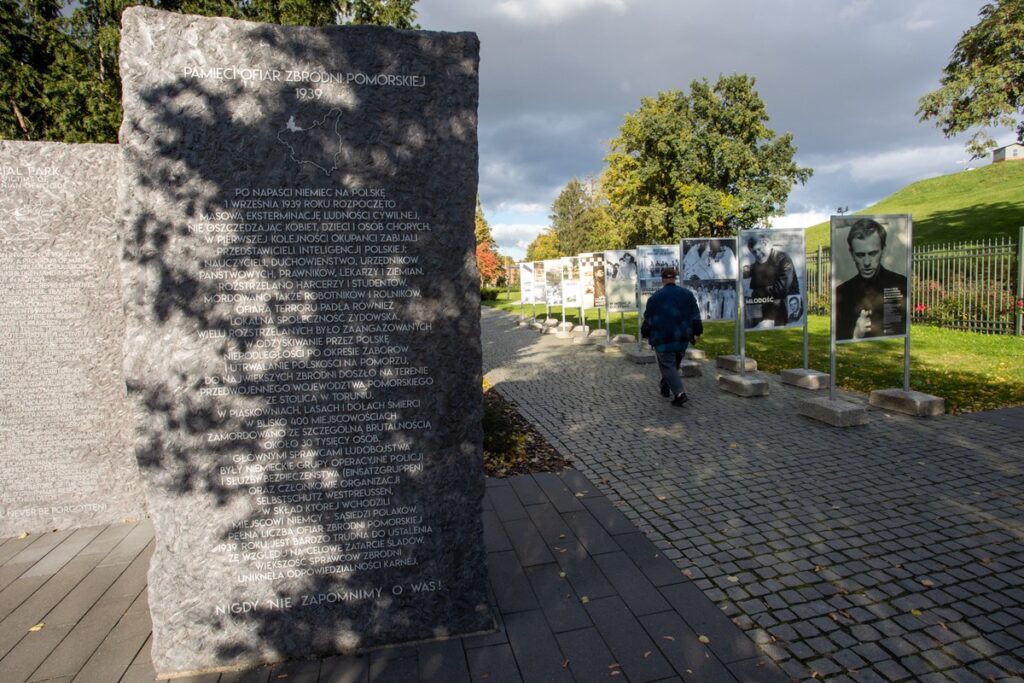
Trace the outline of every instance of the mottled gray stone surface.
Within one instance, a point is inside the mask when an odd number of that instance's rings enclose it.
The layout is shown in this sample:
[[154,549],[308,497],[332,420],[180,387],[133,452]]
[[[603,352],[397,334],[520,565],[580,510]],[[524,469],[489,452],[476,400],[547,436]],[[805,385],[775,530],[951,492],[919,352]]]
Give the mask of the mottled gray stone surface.
[[799,414],[836,427],[848,427],[868,424],[868,416],[866,407],[860,404],[837,399],[833,400],[825,396],[800,401],[798,408]]
[[272,26],[130,8],[124,12],[121,57],[125,114],[120,136],[125,158],[119,190],[126,241],[124,276],[128,323],[125,368],[136,419],[135,452],[143,472],[157,542],[149,579],[154,665],[160,674],[251,666],[260,662],[348,651],[490,629],[480,511],[483,492],[478,276],[475,267],[473,227],[477,180],[478,41],[475,35],[354,27],[313,28]]
[[737,395],[743,397],[752,397],[765,396],[769,394],[769,385],[765,379],[752,375],[723,374],[718,377],[718,384],[720,389]]
[[118,148],[113,145],[78,145],[0,141],[0,341],[0,536],[119,522],[144,515],[142,491],[127,434],[128,412],[121,362],[124,327],[117,260],[120,250],[114,226]]
[[784,384],[810,390],[816,390],[828,388],[830,385],[830,375],[813,369],[802,368],[784,369],[781,374],[781,382]]
[[869,396],[869,405],[880,409],[894,411],[919,417],[935,416],[944,414],[944,398],[916,391],[905,391],[901,389],[884,389],[872,391]]
[[734,372],[740,372],[742,366],[746,372],[753,372],[757,370],[757,364],[756,360],[748,357],[743,357],[741,361],[741,356],[737,355],[725,355],[716,357],[716,367]]

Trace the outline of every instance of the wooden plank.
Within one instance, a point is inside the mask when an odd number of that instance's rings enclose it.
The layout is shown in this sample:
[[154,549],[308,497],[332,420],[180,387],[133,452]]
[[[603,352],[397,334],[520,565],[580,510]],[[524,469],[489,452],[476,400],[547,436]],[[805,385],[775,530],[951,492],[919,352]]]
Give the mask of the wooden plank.
[[0,566],[4,565],[15,556],[35,541],[39,536],[28,536],[21,538],[14,537],[5,539],[2,545],[0,545]]
[[[58,626],[54,627],[45,627],[37,632],[25,632],[17,634],[18,642],[0,661],[0,681],[13,683],[29,680],[33,673],[66,636],[71,628],[67,626]],[[6,628],[2,634],[8,635]]]
[[94,558],[76,558],[64,565],[58,573],[48,578],[44,584],[12,612],[0,621],[0,656],[4,656],[28,633],[30,628],[39,623],[46,623],[46,615],[60,603],[93,569]]
[[99,566],[104,566],[110,564],[123,564],[133,562],[138,556],[150,544],[154,537],[152,523],[148,520],[131,525],[129,533],[122,539],[100,563]]
[[82,551],[81,555],[97,555],[104,557],[126,537],[138,524],[134,524],[122,523],[120,524],[112,524],[101,528],[101,533]]
[[100,644],[75,677],[75,681],[118,681],[133,662],[151,633],[151,622],[149,613],[147,591],[143,590],[136,598],[128,609]]
[[69,562],[83,551],[102,530],[102,527],[89,527],[91,528],[79,529],[74,531],[50,552],[26,572],[22,577],[35,576],[51,576],[56,574]]
[[[143,592],[145,587],[145,574],[149,556],[143,553],[130,565],[123,569],[110,586],[74,626],[67,636],[46,659],[34,675],[42,680],[77,674],[121,619],[125,612]],[[97,567],[97,570],[115,572],[117,567]]]

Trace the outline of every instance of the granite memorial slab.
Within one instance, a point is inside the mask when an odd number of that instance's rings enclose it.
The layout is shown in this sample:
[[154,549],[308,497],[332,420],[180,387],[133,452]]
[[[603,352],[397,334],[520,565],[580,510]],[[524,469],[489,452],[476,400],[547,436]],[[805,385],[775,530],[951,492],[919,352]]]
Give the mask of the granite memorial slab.
[[0,141],[0,324],[3,348],[0,367],[0,536],[113,523],[144,516],[143,494],[127,430],[129,405],[125,396],[121,357],[125,324],[121,301],[115,203],[119,150],[113,145]]
[[124,11],[121,51],[124,115],[121,136],[124,157],[119,188],[125,244],[123,266],[127,332],[125,371],[135,419],[134,450],[143,478],[157,540],[149,577],[153,661],[159,676],[237,669],[290,658],[332,654],[491,630],[480,510],[484,493],[479,288],[473,232],[477,182],[478,41],[475,35],[365,27],[289,27],[180,15],[134,6]]

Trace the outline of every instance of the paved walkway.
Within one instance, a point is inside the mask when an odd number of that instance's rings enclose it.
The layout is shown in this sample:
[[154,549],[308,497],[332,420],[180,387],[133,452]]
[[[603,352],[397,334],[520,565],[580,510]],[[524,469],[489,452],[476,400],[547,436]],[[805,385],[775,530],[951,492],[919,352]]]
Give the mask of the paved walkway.
[[[492,601],[500,628],[493,634],[376,651],[365,655],[290,662],[233,674],[212,674],[178,679],[194,683],[267,683],[285,680],[295,683],[547,683],[719,681],[723,683],[785,682],[787,676],[583,476],[573,471],[489,480],[483,513]],[[125,683],[152,682],[156,677],[150,658],[151,631],[145,578],[153,545],[153,527],[146,521],[0,540],[0,680],[4,683],[40,682]]]
[[703,376],[688,381],[689,404],[675,409],[657,394],[657,370],[514,326],[514,317],[491,310],[484,310],[484,356],[491,383],[622,510],[712,600],[794,679],[841,681],[1024,681],[1024,411],[1018,409],[982,415],[917,419],[871,409],[869,425],[840,431],[796,414],[798,401],[810,394],[766,374],[772,393],[766,398],[741,398],[718,390],[714,365],[706,363]]

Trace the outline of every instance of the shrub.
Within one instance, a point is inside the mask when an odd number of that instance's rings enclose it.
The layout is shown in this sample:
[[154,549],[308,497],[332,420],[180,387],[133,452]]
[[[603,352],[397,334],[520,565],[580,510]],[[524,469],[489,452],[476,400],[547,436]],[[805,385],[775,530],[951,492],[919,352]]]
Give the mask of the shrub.
[[482,287],[480,291],[482,301],[496,301],[501,291],[499,288],[489,287]]

